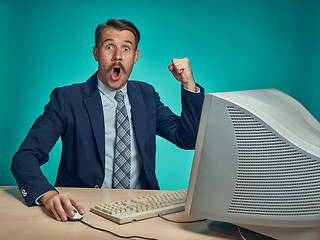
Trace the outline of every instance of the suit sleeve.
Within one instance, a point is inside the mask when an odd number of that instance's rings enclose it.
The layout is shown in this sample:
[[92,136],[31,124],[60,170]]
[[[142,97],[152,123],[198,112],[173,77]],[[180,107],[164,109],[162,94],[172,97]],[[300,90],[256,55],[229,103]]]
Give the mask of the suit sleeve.
[[158,95],[156,95],[156,103],[157,125],[157,134],[171,142],[177,146],[184,149],[194,149],[196,141],[197,135],[201,114],[204,97],[204,89],[200,85],[196,85],[200,88],[200,93],[195,93],[188,91],[181,86],[181,93],[182,109],[180,117],[171,112],[169,108],[163,105]]
[[27,136],[17,152],[14,156],[12,161],[11,170],[17,182],[20,191],[25,201],[28,206],[34,205],[37,198],[44,193],[55,189],[48,181],[41,171],[40,166],[47,162],[49,158],[49,153],[62,133],[63,135],[63,118],[62,120],[63,112],[63,97],[56,88],[50,96],[50,102],[45,106],[44,113],[35,122],[28,133]]

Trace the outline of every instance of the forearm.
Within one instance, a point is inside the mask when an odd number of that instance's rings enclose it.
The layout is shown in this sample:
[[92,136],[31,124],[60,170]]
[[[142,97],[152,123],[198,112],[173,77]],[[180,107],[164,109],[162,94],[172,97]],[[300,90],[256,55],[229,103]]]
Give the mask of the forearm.
[[51,191],[55,191],[55,189],[48,181],[44,176],[41,171],[39,163],[37,159],[31,152],[20,151],[15,154],[12,163],[11,170],[15,178],[18,185],[20,191],[27,205],[27,206],[31,206],[35,204],[35,200],[41,195],[46,192]]
[[181,91],[181,101],[182,109],[180,119],[179,127],[177,131],[177,136],[180,140],[180,141],[184,143],[186,149],[194,149],[196,141],[200,120],[202,108],[204,97],[204,90],[201,86],[197,85],[199,92],[195,93],[189,91],[182,88]]
[[54,91],[51,96],[51,101],[45,106],[45,110],[42,116],[37,119],[31,128],[16,154],[14,156],[12,162],[11,170],[18,184],[20,190],[28,206],[34,205],[34,201],[42,194],[49,191],[55,191],[54,187],[50,184],[41,171],[40,166],[49,160],[49,153],[63,131],[63,124],[60,119],[63,119],[60,108],[60,104],[56,96],[56,91]]
[[195,144],[199,125],[202,108],[203,101],[204,97],[204,91],[202,87],[198,85],[200,92],[198,93],[194,93],[181,87],[181,93],[182,109],[180,117],[172,113],[169,108],[163,105],[157,95],[156,113],[157,111],[157,134],[171,142],[180,148],[187,149],[194,149]]

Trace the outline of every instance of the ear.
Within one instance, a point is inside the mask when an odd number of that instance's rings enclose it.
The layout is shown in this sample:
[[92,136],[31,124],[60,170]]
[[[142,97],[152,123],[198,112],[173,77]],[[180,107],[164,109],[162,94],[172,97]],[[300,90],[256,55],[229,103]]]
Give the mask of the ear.
[[96,61],[98,61],[99,57],[98,59],[98,49],[95,45],[93,48],[93,54]]
[[139,49],[136,49],[135,51],[134,64],[136,63],[139,57],[140,53]]

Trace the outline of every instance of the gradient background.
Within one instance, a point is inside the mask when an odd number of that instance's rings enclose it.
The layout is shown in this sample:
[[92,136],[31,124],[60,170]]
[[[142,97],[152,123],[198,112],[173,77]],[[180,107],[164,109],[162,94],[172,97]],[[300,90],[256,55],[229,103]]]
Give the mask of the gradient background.
[[[0,102],[1,115],[0,122],[1,133],[0,142],[0,185],[17,185],[10,171],[11,160],[35,120],[42,112],[52,90],[56,87],[86,81],[97,69],[97,64],[93,58],[94,32],[96,26],[110,18],[123,18],[135,23],[142,35],[140,46],[141,55],[130,78],[147,82],[155,86],[163,101],[167,105],[176,113],[180,114],[180,85],[166,68],[173,58],[189,57],[196,81],[204,87],[207,93],[214,92],[270,88],[276,88],[290,95],[299,101],[319,120],[320,118],[318,92],[320,88],[320,1],[314,0],[242,0],[180,1],[164,0],[160,2],[124,0],[118,1],[83,1],[79,0],[67,1],[20,1],[9,0],[0,2],[0,57],[0,71],[1,75]],[[178,189],[187,187],[194,152],[181,150],[170,143],[158,137],[157,142],[157,173],[161,189]],[[60,140],[50,154],[50,161],[41,168],[50,181],[54,185],[61,149]]]

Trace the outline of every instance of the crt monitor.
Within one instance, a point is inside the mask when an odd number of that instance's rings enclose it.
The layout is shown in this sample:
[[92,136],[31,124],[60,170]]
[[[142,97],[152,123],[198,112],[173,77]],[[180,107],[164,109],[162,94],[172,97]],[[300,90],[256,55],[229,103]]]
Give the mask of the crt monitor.
[[267,89],[209,94],[205,96],[190,179],[186,205],[186,211],[193,215],[223,222],[231,223],[276,239],[320,239],[320,124],[303,106],[290,96],[276,89]]

